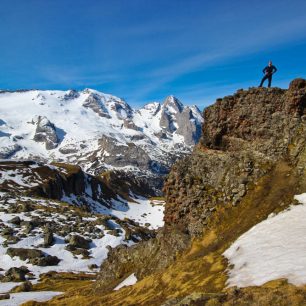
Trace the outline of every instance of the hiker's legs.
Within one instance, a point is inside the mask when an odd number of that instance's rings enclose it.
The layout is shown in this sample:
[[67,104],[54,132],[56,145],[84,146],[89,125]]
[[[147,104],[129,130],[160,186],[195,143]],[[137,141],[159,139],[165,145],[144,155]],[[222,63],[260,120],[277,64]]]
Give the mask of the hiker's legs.
[[268,77],[266,74],[262,79],[260,84],[259,87],[263,87],[262,86],[264,82]]
[[268,78],[268,86],[270,89],[272,80],[272,75],[271,74]]

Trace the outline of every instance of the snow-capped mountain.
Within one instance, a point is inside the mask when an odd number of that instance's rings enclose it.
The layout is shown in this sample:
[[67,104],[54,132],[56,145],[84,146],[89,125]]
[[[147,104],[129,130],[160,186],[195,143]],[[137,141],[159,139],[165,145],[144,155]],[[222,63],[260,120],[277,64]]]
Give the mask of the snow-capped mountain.
[[172,96],[167,97],[163,104],[157,102],[151,103],[138,110],[133,109],[123,99],[91,89],[80,91],[71,90],[67,91],[36,90],[18,91],[0,91],[0,159],[32,159],[46,162],[51,160],[81,165],[84,170],[90,173],[98,174],[106,170],[112,169],[136,172],[149,177],[167,173],[170,167],[178,156],[188,153],[200,137],[202,115],[196,106],[183,106],[179,100]]

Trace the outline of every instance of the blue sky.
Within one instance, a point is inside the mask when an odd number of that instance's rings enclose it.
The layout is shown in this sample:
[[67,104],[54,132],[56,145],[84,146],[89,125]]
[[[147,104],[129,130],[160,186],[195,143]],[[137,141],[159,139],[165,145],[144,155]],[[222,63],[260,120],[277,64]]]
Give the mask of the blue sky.
[[149,0],[0,0],[0,88],[5,89],[32,88],[45,89],[93,88],[125,98],[129,104],[137,107],[151,101],[161,101],[168,95],[173,94],[186,104],[196,104],[201,108],[214,102],[216,98],[233,93],[236,89],[257,86],[262,76],[262,70],[271,58],[279,70],[275,76],[273,85],[286,88],[290,80],[296,77],[306,77],[306,0],[300,0],[240,1],[234,0]]

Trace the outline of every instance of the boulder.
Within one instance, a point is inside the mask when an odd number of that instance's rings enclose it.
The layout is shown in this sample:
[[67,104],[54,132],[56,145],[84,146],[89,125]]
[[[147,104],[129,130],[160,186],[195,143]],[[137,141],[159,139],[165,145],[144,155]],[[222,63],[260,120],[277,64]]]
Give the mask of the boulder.
[[301,78],[297,78],[290,82],[289,89],[290,90],[297,90],[301,89],[306,88],[306,80]]
[[34,265],[41,266],[53,266],[57,265],[60,261],[60,259],[56,256],[46,255],[48,256],[43,257],[30,259],[30,263]]
[[6,293],[0,293],[0,300],[6,300],[10,299],[10,294]]
[[7,254],[12,257],[18,256],[21,260],[29,260],[37,258],[41,258],[44,257],[44,253],[40,250],[36,249],[18,248],[8,248],[7,250]]
[[14,224],[14,225],[18,225],[19,226],[21,222],[21,220],[19,216],[15,216],[17,217],[14,217],[10,220],[7,222]]
[[54,238],[52,230],[49,228],[48,227],[45,231],[44,236],[44,246],[47,247],[51,246],[53,244],[54,240]]
[[11,291],[12,292],[27,292],[32,291],[33,287],[32,283],[28,280],[24,282],[18,286],[14,287]]
[[91,240],[85,239],[84,237],[77,235],[72,235],[69,240],[69,242],[70,246],[78,248],[89,249],[90,247]]
[[23,267],[13,267],[6,271],[5,276],[2,280],[2,282],[19,282],[24,281],[26,280],[25,276],[29,271],[26,267],[22,266]]

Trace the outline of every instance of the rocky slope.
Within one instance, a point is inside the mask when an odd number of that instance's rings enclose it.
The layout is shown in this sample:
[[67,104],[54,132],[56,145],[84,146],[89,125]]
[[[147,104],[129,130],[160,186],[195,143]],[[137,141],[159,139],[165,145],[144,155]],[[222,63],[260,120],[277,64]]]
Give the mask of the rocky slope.
[[153,191],[160,193],[163,177],[169,170],[174,161],[190,152],[194,144],[198,142],[201,131],[202,116],[196,106],[184,106],[179,100],[172,96],[167,97],[162,104],[156,102],[148,104],[137,110],[132,108],[123,100],[117,97],[89,89],[81,91],[46,91],[32,90],[11,92],[7,91],[0,91],[0,159],[28,159],[42,162],[55,161],[80,165],[84,171],[98,176],[101,172],[117,170],[128,175],[132,180],[136,177],[148,184]]
[[[40,287],[50,280],[50,274],[56,279],[57,286],[62,274],[67,275],[68,281],[72,278],[79,281],[86,280],[92,282],[101,264],[111,250],[120,244],[130,246],[156,236],[156,228],[163,226],[163,201],[155,199],[139,198],[130,192],[130,187],[135,183],[135,189],[140,188],[136,182],[130,182],[129,186],[121,185],[117,176],[116,181],[104,176],[93,176],[82,171],[81,167],[60,163],[45,164],[32,161],[24,161],[2,160],[0,164],[0,299],[8,295],[1,295],[14,288],[15,292],[32,291],[38,282]],[[114,181],[120,184],[114,186]]]
[[174,166],[165,186],[167,204],[165,220],[167,224],[179,223],[187,227],[191,234],[201,233],[206,221],[217,204],[228,205],[237,205],[259,178],[268,173],[274,168],[279,160],[284,160],[293,165],[299,173],[304,174],[304,161],[300,159],[305,149],[305,141],[303,136],[306,113],[305,81],[296,79],[290,84],[289,91],[276,88],[269,89],[253,88],[249,90],[239,90],[236,94],[217,100],[215,104],[207,108],[204,113],[203,136],[198,147],[191,156]]
[[[204,111],[203,136],[191,155],[176,163],[169,174],[164,190],[166,195],[165,226],[158,234],[157,238],[128,249],[120,247],[113,251],[102,265],[99,280],[91,289],[87,288],[78,299],[79,303],[86,300],[89,306],[99,302],[105,305],[232,305],[259,305],[266,305],[277,300],[279,305],[304,305],[306,300],[305,295],[305,287],[295,287],[282,280],[276,280],[259,287],[248,287],[244,289],[226,287],[231,267],[223,254],[241,235],[268,218],[272,213],[277,214],[295,203],[294,196],[306,192],[305,168],[306,154],[305,138],[306,130],[306,80],[297,79],[291,82],[288,90],[259,88],[238,91],[233,95],[218,100]],[[134,285],[109,294],[109,289],[133,273],[137,276],[138,282]],[[73,303],[74,292],[72,291],[64,297],[54,299],[53,306],[60,302]]]

